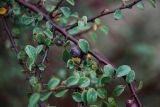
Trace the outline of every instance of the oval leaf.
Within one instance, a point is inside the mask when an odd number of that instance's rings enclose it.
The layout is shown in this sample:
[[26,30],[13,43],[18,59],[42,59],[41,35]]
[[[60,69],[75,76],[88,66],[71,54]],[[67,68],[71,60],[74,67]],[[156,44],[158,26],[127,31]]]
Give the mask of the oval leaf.
[[107,90],[103,89],[97,89],[97,93],[98,97],[102,98],[103,99],[107,97]]
[[135,73],[132,69],[126,77],[126,82],[129,83],[133,82],[135,78]]
[[81,97],[81,93],[77,92],[73,92],[72,96],[73,100],[77,102],[81,102],[82,101]]
[[116,77],[121,77],[127,75],[131,70],[131,68],[127,65],[123,65],[119,67],[116,71]]
[[55,96],[58,97],[62,97],[67,93],[68,89],[64,90],[63,90],[55,93]]
[[123,92],[125,88],[125,86],[121,85],[120,85],[116,86],[116,87],[113,91],[113,95],[116,96],[120,96]]
[[92,102],[96,102],[97,98],[97,93],[95,89],[91,88],[90,88],[87,93],[87,102],[92,103]]
[[115,20],[119,20],[123,18],[123,16],[121,12],[122,11],[118,9],[118,11],[117,9],[114,13],[114,18]]
[[79,81],[79,87],[81,88],[85,88],[89,86],[90,84],[90,79],[86,77],[81,77]]
[[87,53],[88,53],[89,49],[89,45],[88,41],[87,41],[84,39],[80,39],[78,43],[79,46],[82,51],[82,52]]
[[66,82],[66,83],[68,87],[71,86],[78,84],[79,78],[76,76],[72,76],[68,78]]
[[53,89],[57,87],[59,85],[60,81],[61,80],[55,77],[52,77],[49,82],[48,85],[49,89]]
[[39,93],[35,93],[31,95],[29,101],[29,106],[27,107],[35,107],[35,106],[40,98],[40,94]]
[[105,76],[112,77],[112,76],[114,72],[114,67],[113,69],[112,65],[105,65],[103,69]]

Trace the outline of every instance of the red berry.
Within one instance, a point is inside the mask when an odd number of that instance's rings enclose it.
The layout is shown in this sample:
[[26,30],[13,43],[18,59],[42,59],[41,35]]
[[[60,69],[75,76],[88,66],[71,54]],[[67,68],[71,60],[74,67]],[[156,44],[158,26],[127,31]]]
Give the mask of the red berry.
[[126,107],[138,107],[138,106],[134,100],[130,99],[129,98],[126,102]]
[[70,50],[70,55],[71,53],[72,57],[80,57],[81,55],[81,51],[79,47],[77,46],[72,46]]

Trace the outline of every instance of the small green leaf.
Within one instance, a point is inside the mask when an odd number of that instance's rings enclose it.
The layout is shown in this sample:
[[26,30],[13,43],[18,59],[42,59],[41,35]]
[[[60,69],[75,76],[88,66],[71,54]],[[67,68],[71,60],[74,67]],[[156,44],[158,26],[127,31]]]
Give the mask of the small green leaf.
[[77,92],[73,92],[72,96],[73,100],[77,102],[81,102],[82,101],[81,97],[81,93]]
[[120,77],[125,76],[131,71],[131,68],[127,65],[123,65],[119,67],[118,68],[116,71],[116,77]]
[[109,83],[111,78],[110,77],[103,75],[105,76],[103,76],[100,78],[101,84],[105,84]]
[[113,69],[112,65],[108,64],[110,65],[105,65],[103,69],[104,73],[105,76],[112,77],[114,72],[114,67]]
[[94,32],[89,32],[89,36],[91,40],[95,43],[96,43],[97,39],[97,34]]
[[91,88],[90,88],[87,93],[87,102],[92,103],[97,101],[97,93],[95,89]]
[[34,22],[34,18],[24,15],[21,17],[21,22],[26,25],[29,25],[33,23]]
[[86,24],[87,24],[87,20],[88,20],[87,16],[83,16],[82,19],[82,21]]
[[142,9],[144,9],[144,3],[142,2],[140,2],[136,4],[137,8]]
[[135,78],[135,73],[132,69],[126,77],[126,82],[129,83],[133,82]]
[[89,45],[88,41],[87,41],[84,39],[80,39],[78,43],[79,46],[82,51],[82,52],[87,53],[88,53],[89,49]]
[[33,46],[29,45],[28,44],[25,48],[25,52],[27,53],[28,57],[34,59],[36,56],[36,50]]
[[42,51],[43,47],[43,45],[40,45],[36,47],[36,56]]
[[47,20],[46,25],[46,27],[47,29],[51,29],[52,27],[52,26]]
[[156,6],[156,0],[148,0],[148,1],[151,5],[151,6],[155,8]]
[[33,34],[35,35],[39,34],[43,34],[42,29],[38,27],[35,27],[33,30]]
[[98,25],[102,24],[101,23],[101,21],[98,17],[96,20],[95,18],[95,23]]
[[44,33],[48,38],[52,39],[53,37],[53,33],[48,29],[47,28],[44,32]]
[[120,96],[123,92],[125,88],[125,86],[121,85],[120,85],[116,86],[116,87],[113,91],[113,95],[116,96]]
[[69,17],[71,14],[70,8],[66,7],[61,7],[60,9],[64,15],[65,17]]
[[89,86],[90,84],[90,79],[87,77],[81,77],[79,81],[79,83],[78,83],[80,88],[85,88]]
[[71,86],[78,84],[79,78],[78,76],[73,76],[69,77],[66,81],[66,83],[68,87]]
[[70,53],[66,50],[63,52],[63,57],[62,57],[64,62],[67,62],[71,57]]
[[33,66],[34,66],[35,58],[28,58],[26,63],[28,68],[29,68],[30,72],[31,71]]
[[48,12],[52,12],[55,8],[57,6],[52,5],[48,5],[47,4],[46,9]]
[[114,18],[115,20],[119,20],[123,18],[123,16],[121,12],[122,11],[118,9],[118,11],[117,9],[114,13]]
[[74,63],[70,58],[67,62],[67,68],[72,69],[74,68]]
[[61,80],[55,77],[53,77],[49,80],[48,85],[49,89],[53,89],[57,87],[59,85],[60,81]]
[[108,34],[109,30],[108,26],[104,25],[100,26],[100,29],[103,33]]
[[109,97],[108,100],[109,107],[117,107],[117,105],[116,101],[113,97]]
[[107,97],[107,90],[100,88],[98,90],[97,88],[97,93],[98,97],[102,98],[103,99]]
[[40,100],[43,101],[47,100],[52,93],[53,92],[47,92],[42,94],[41,95]]
[[22,60],[26,57],[26,53],[24,51],[20,51],[17,56],[18,59]]
[[81,95],[81,98],[83,102],[87,102],[87,90],[84,90]]
[[39,93],[35,93],[31,95],[29,99],[29,102],[28,107],[35,107],[35,106],[40,98],[40,94]]
[[58,97],[63,97],[68,91],[68,89],[64,90],[63,90],[55,93],[55,96]]
[[33,86],[33,87],[35,91],[36,92],[40,92],[42,88],[42,87],[41,83],[38,83]]
[[73,0],[66,0],[67,2],[73,6],[75,5],[75,1]]
[[45,64],[39,64],[38,66],[39,70],[44,71],[46,67]]
[[79,20],[78,23],[78,27],[79,29],[83,29],[84,25],[85,27],[85,22],[83,20]]
[[140,90],[142,89],[143,85],[143,81],[140,81],[137,89]]

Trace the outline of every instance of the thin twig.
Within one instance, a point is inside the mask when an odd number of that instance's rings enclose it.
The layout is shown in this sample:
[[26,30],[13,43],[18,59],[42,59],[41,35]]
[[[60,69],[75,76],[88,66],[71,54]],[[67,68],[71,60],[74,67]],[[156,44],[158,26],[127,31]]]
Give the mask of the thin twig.
[[[11,43],[11,44],[15,51],[15,52],[17,56],[19,52],[15,42],[13,38],[13,36],[9,29],[9,28],[6,21],[6,17],[2,16],[4,17],[1,17],[2,21],[3,24],[7,33],[7,35]],[[28,76],[31,71],[28,70],[27,66],[23,63],[20,62],[20,64],[25,71],[27,71],[28,74]],[[38,103],[39,107],[46,107],[42,102],[38,101]],[[34,93],[34,91],[31,85],[30,84],[31,92]],[[27,74],[26,77],[27,79]]]
[[[117,10],[120,9],[118,10],[123,10],[129,8],[131,8],[136,4],[141,1],[143,0],[136,0],[131,3],[126,5],[120,5],[122,6],[115,9],[108,11],[104,11],[99,14],[98,15],[94,17],[89,19],[87,22],[94,22],[95,19],[108,15],[113,13]],[[74,23],[76,24],[70,25],[65,29],[68,30],[69,30],[79,25],[77,24],[79,23]]]
[[60,0],[57,4],[54,10],[54,11],[58,9],[60,7],[64,0]]

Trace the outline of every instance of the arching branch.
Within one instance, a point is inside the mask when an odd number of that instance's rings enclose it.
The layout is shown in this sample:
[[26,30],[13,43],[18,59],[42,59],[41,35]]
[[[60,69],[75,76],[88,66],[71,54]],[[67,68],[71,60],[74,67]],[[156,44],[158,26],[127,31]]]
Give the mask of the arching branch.
[[[115,9],[106,11],[102,11],[101,13],[94,17],[90,18],[87,22],[94,22],[95,19],[108,15],[113,13],[117,10],[120,9],[118,10],[122,10],[126,9],[131,8],[136,4],[141,1],[143,0],[134,0],[132,3],[125,5],[124,4],[119,7]],[[77,24],[79,23],[74,23],[76,24],[70,25],[65,29],[68,30],[69,30],[79,25]]]

